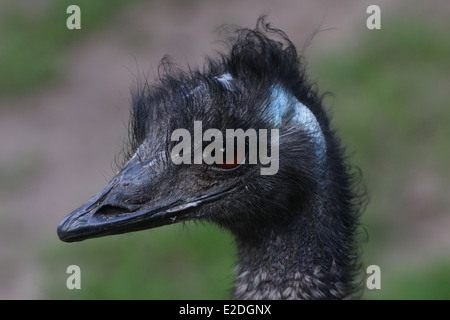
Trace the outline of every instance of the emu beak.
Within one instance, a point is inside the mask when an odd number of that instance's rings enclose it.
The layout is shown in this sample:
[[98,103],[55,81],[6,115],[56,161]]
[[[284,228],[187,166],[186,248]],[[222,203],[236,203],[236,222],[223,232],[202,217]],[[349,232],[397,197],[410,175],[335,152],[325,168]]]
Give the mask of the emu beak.
[[210,191],[206,194],[199,194],[176,188],[176,180],[158,165],[155,169],[155,158],[143,162],[139,162],[128,165],[117,174],[106,187],[89,201],[63,219],[57,229],[58,236],[63,241],[68,242],[81,241],[86,239],[147,229],[195,218],[200,218],[200,214],[190,209],[205,203],[214,201],[234,191],[234,189]]

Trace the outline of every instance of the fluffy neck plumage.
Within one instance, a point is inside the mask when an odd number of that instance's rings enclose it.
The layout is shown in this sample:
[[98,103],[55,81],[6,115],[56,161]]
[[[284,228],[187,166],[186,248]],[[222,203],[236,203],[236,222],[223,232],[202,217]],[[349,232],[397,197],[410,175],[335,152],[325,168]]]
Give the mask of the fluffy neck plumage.
[[267,231],[270,233],[259,243],[238,241],[238,248],[239,262],[235,270],[237,274],[234,290],[235,299],[341,299],[347,295],[347,286],[340,278],[345,275],[338,265],[339,261],[331,253],[326,243],[317,243],[321,240],[312,232],[307,232],[311,226],[304,225],[310,223],[306,222],[282,232]]
[[239,299],[342,299],[347,298],[353,293],[354,289],[352,282],[356,268],[353,242],[354,240],[355,222],[346,203],[338,201],[339,193],[333,192],[335,199],[328,192],[327,187],[320,188],[322,195],[313,195],[292,213],[290,221],[268,223],[265,227],[254,226],[252,230],[259,230],[254,234],[247,229],[245,233],[235,233],[236,240],[238,247],[238,264],[235,270],[236,276],[234,290],[234,298]]

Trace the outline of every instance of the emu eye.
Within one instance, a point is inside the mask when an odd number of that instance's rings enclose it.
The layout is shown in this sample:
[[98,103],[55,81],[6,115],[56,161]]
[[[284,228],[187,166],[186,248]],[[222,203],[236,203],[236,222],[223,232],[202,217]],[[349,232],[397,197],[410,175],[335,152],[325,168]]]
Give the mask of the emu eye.
[[232,161],[233,162],[227,162],[226,159],[226,150],[222,148],[220,150],[222,153],[223,158],[223,162],[220,164],[215,164],[216,167],[220,170],[231,170],[235,169],[245,162],[245,155],[239,154],[237,149],[235,146],[234,151],[234,157]]

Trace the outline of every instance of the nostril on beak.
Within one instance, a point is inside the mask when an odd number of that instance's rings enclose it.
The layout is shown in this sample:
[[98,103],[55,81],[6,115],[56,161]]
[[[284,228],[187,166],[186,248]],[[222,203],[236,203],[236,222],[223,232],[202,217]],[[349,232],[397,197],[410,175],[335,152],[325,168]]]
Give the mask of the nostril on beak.
[[111,205],[104,205],[95,212],[94,216],[97,215],[108,216],[115,217],[117,216],[131,213],[132,211],[124,207],[122,207]]

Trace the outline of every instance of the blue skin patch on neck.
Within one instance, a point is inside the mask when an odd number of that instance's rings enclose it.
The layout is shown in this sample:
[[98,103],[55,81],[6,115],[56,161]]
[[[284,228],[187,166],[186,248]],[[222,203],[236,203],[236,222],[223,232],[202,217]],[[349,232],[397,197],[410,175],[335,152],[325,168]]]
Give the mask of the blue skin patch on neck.
[[303,104],[294,96],[290,94],[279,85],[277,85],[272,87],[271,92],[270,103],[266,111],[275,127],[281,127],[284,121],[289,125],[293,125],[302,129],[311,137],[312,142],[314,142],[316,146],[316,153],[319,159],[323,161],[325,158],[326,148],[326,144],[324,136],[320,126],[316,118],[309,108],[308,108]]

